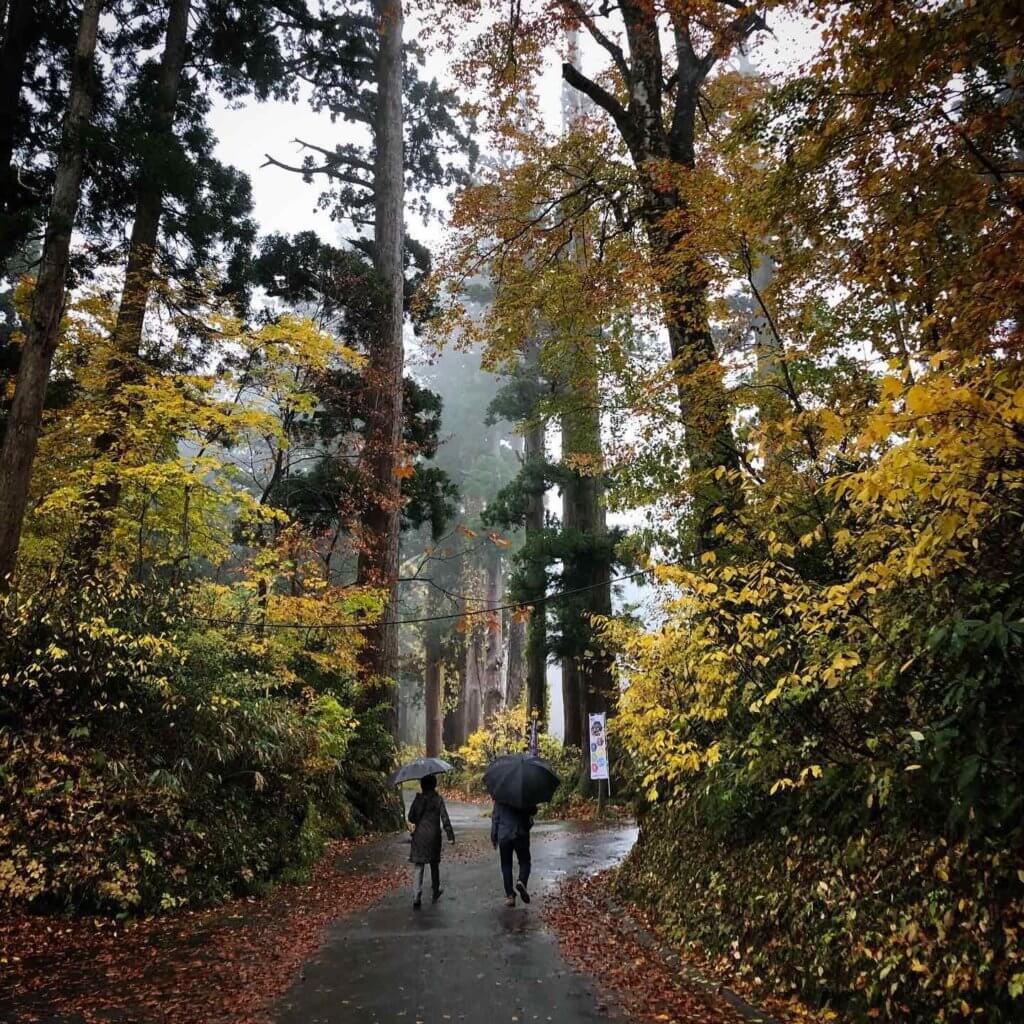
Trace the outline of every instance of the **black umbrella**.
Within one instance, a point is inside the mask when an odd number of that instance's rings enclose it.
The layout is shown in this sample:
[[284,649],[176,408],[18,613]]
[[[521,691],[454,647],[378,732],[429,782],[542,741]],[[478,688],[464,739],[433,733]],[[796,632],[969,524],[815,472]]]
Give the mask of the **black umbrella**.
[[484,775],[485,787],[495,801],[521,809],[527,809],[550,800],[561,781],[548,762],[533,754],[524,753],[505,756],[497,759],[488,767]]
[[410,762],[402,766],[391,775],[390,780],[391,785],[399,785],[407,781],[423,779],[425,776],[445,773],[453,770],[453,766],[442,759],[434,757],[423,757]]

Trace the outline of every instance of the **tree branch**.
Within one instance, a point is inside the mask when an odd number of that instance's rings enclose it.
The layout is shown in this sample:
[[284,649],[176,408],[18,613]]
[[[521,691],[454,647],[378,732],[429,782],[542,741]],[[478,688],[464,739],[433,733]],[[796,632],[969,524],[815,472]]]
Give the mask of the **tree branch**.
[[593,18],[577,0],[562,0],[563,4],[580,23],[584,25],[594,40],[610,54],[625,84],[629,84],[630,70],[622,49],[606,35],[597,25]]
[[581,73],[571,63],[563,62],[562,69],[562,77],[572,87],[583,93],[612,117],[628,144],[635,134],[632,123],[625,109],[615,96],[598,84]]
[[344,163],[352,167],[363,170],[371,174],[375,171],[373,164],[349,153],[344,154],[336,150],[329,150],[320,146],[295,138],[293,142],[304,148],[319,152],[330,160]]
[[322,174],[334,180],[366,189],[372,193],[373,185],[353,174],[342,171],[330,164],[319,166],[296,166],[285,163],[265,153],[265,160],[261,167],[274,166],[295,173],[311,176],[317,174]]

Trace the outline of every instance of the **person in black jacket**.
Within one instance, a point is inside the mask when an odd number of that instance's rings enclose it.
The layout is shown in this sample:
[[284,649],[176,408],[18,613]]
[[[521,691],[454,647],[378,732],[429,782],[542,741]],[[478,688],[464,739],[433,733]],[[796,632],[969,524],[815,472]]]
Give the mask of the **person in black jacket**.
[[428,775],[421,780],[421,792],[415,797],[407,818],[414,826],[411,844],[410,861],[413,865],[413,877],[414,909],[421,907],[424,867],[430,864],[432,899],[436,903],[443,891],[440,887],[439,867],[442,845],[441,834],[442,824],[450,842],[455,842],[455,836],[443,798],[436,790],[437,781],[435,775]]
[[[499,851],[506,906],[515,907],[517,891],[525,904],[529,904],[531,899],[527,886],[531,869],[530,834],[537,807],[521,809],[507,804],[495,802],[492,812],[491,839],[493,847]],[[519,869],[518,879],[513,888],[513,854],[518,861]]]

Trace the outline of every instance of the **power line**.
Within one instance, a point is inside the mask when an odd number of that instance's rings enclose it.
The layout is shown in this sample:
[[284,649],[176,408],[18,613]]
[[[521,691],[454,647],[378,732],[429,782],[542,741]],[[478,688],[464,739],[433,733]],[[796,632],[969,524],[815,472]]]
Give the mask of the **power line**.
[[203,617],[191,617],[191,621],[238,628],[327,630],[336,629],[362,629],[372,626],[396,626],[452,620],[535,606],[651,574],[654,569],[645,569],[605,581],[581,587],[546,594],[536,599],[442,615],[420,617],[376,623],[370,620],[329,623],[271,622],[222,619]]

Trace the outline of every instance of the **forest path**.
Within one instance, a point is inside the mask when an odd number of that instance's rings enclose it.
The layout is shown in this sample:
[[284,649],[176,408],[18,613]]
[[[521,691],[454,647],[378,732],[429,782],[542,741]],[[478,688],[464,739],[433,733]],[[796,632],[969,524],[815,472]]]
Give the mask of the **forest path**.
[[[540,822],[533,831],[532,905],[505,908],[496,854],[454,863],[447,842],[441,867],[443,896],[435,906],[427,897],[421,910],[412,909],[410,887],[405,887],[370,909],[338,920],[330,928],[318,953],[306,964],[298,980],[276,1005],[275,1024],[447,1024],[496,1024],[513,1021],[583,1024],[624,1020],[598,991],[591,979],[574,971],[562,958],[555,936],[545,927],[540,911],[542,899],[567,875],[601,870],[620,862],[636,840],[636,828],[628,825],[594,828],[559,822]],[[486,843],[490,807],[454,803],[449,806],[459,845]],[[408,858],[408,841],[398,839],[368,847],[359,859],[389,863]]]

